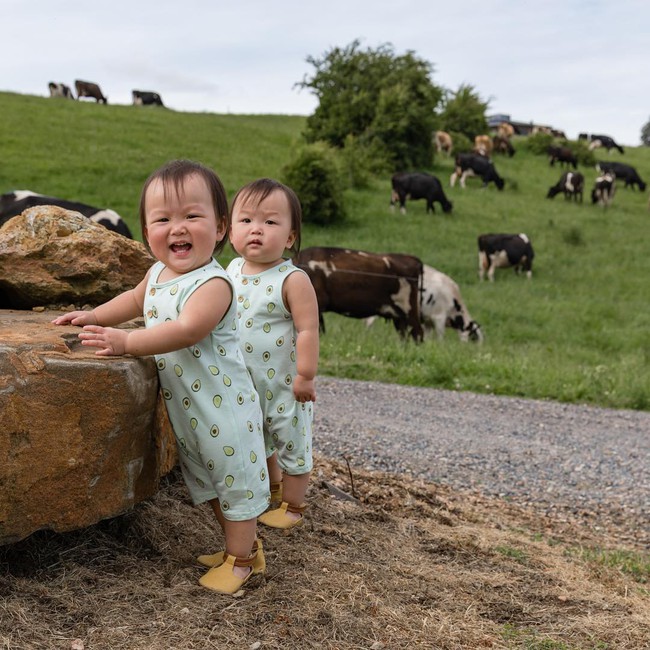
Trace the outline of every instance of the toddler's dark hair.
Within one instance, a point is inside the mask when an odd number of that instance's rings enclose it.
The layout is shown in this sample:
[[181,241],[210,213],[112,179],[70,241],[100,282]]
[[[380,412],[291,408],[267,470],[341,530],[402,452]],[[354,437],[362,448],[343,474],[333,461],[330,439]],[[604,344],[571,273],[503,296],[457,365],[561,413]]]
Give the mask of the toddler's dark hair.
[[284,193],[288,201],[291,215],[291,228],[295,234],[295,240],[289,251],[293,253],[298,253],[300,249],[302,216],[302,210],[299,198],[291,188],[276,180],[268,178],[262,178],[251,182],[239,189],[234,198],[231,205],[231,209],[230,222],[232,222],[232,213],[235,207],[238,202],[256,201],[258,205],[274,191],[278,190]]
[[214,209],[219,225],[224,224],[226,235],[215,245],[214,254],[219,253],[225,245],[230,225],[230,217],[226,191],[220,179],[214,171],[201,163],[184,159],[170,161],[150,174],[145,182],[140,197],[139,212],[143,241],[151,253],[145,235],[146,220],[145,215],[145,196],[148,188],[154,180],[161,180],[166,198],[171,187],[178,194],[182,192],[184,182],[188,177],[196,175],[204,180],[211,194]]

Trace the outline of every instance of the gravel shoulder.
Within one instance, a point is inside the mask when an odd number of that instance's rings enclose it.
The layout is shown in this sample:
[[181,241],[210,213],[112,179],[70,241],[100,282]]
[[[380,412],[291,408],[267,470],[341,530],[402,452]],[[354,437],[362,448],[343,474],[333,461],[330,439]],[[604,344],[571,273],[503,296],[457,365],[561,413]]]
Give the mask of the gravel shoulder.
[[611,535],[630,545],[650,548],[650,413],[608,409],[546,401],[488,395],[322,377],[318,378],[314,443],[315,453],[334,459],[347,458],[351,467],[390,472],[505,499],[555,517],[574,520]]

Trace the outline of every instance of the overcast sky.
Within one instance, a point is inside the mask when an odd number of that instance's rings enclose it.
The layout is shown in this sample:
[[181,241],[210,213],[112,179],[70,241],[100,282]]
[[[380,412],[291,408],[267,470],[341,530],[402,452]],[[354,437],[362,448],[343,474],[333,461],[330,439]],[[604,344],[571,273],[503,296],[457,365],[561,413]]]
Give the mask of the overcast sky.
[[546,0],[537,3],[518,0],[317,0],[57,0],[2,0],[3,28],[0,43],[0,90],[48,96],[48,81],[64,82],[72,87],[75,79],[98,82],[111,104],[130,104],[132,89],[159,91],[166,105],[174,110],[225,113],[276,113],[310,115],[317,105],[314,95],[293,86],[314,72],[306,57],[320,57],[333,47],[343,47],[360,38],[362,50],[390,43],[398,55],[410,50],[434,66],[433,82],[454,91],[462,84],[472,85],[484,101],[489,101],[488,114],[506,113],[515,121],[549,124],[574,139],[581,132],[609,134],[621,144],[639,145],[641,128],[650,118],[650,2],[646,0]]

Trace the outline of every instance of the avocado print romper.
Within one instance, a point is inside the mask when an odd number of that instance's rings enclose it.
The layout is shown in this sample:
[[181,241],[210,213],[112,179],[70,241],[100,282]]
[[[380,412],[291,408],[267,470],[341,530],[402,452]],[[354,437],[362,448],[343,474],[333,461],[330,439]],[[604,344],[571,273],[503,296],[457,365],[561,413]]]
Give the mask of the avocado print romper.
[[305,273],[286,259],[276,266],[254,275],[243,275],[242,270],[244,258],[236,258],[227,266],[227,271],[233,279],[238,297],[238,314],[240,326],[240,338],[245,362],[253,378],[260,400],[264,417],[264,433],[267,457],[276,451],[279,465],[287,474],[298,475],[310,472],[313,466],[312,442],[313,402],[301,404],[294,397],[292,385],[296,370],[296,332],[292,318],[282,299],[283,282],[294,272]]
[[[251,378],[243,360],[239,344],[236,294],[233,288],[233,299],[223,319],[207,337],[190,347],[155,356],[159,378],[169,417],[174,430],[183,477],[195,505],[218,497],[225,518],[235,521],[245,521],[256,517],[267,509],[270,499],[262,426],[260,403]],[[232,281],[217,261],[213,260],[203,267],[166,282],[156,281],[165,266],[158,261],[151,269],[144,302],[145,327],[150,327],[168,320],[176,320],[187,300],[200,285],[214,278],[224,278],[232,288]]]

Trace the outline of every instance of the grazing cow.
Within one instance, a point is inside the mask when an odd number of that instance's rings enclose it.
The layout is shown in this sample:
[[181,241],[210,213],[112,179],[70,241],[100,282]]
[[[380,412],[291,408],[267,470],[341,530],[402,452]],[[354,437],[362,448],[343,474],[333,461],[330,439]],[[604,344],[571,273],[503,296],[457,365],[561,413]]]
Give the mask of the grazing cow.
[[[470,341],[481,342],[484,337],[480,325],[472,319],[462,299],[458,285],[447,275],[425,264],[423,268],[423,276],[420,303],[420,315],[425,337],[430,335],[433,330],[439,340],[443,340],[446,327],[457,330],[460,340],[464,342]],[[371,326],[377,317],[373,316],[365,320],[367,326]]]
[[315,289],[319,308],[319,319],[321,330],[326,332],[322,313],[330,311],[354,318],[365,319],[372,316],[380,316],[393,321],[395,327],[402,336],[411,335],[415,341],[422,341],[423,335],[419,307],[419,289],[422,276],[422,261],[413,256],[393,253],[380,254],[341,248],[313,247],[302,250],[293,259],[294,264],[307,272]]
[[504,138],[509,139],[515,134],[515,129],[510,123],[506,122],[501,122],[497,128],[497,135]]
[[496,134],[493,138],[493,150],[497,153],[506,154],[510,157],[514,156],[515,150],[509,139],[505,137]]
[[597,170],[601,172],[613,172],[617,180],[624,181],[626,189],[630,185],[633,189],[635,185],[638,185],[640,191],[645,191],[646,187],[646,183],[642,180],[634,167],[620,162],[615,162],[599,161],[596,165]]
[[590,138],[591,141],[589,145],[589,149],[592,150],[598,148],[602,146],[608,150],[609,154],[613,148],[617,149],[621,154],[624,154],[624,150],[622,146],[618,145],[610,136],[604,135],[600,135],[592,134]]
[[578,138],[578,140],[588,140],[589,138],[588,134],[586,133],[579,133]]
[[394,209],[395,204],[398,200],[400,204],[400,210],[402,214],[406,213],[405,203],[407,198],[414,200],[426,198],[426,212],[435,212],[434,201],[440,203],[444,213],[450,213],[454,205],[446,198],[441,184],[438,178],[429,174],[423,173],[398,173],[393,175],[391,179],[392,187],[391,199],[390,206]]
[[41,205],[54,205],[69,210],[78,212],[110,230],[132,239],[132,233],[122,218],[114,210],[97,208],[82,203],[74,202],[35,193],[28,190],[18,190],[0,196],[0,225],[29,208]]
[[423,265],[422,293],[420,304],[420,315],[425,335],[430,333],[434,329],[438,339],[444,339],[445,326],[457,330],[461,341],[472,341],[481,342],[483,338],[483,333],[479,324],[472,319],[462,299],[457,283],[447,275],[427,265]]
[[613,199],[616,190],[615,175],[609,171],[600,175],[596,180],[591,196],[592,200],[592,204],[598,203],[604,208],[608,207]]
[[453,144],[452,138],[449,133],[442,131],[435,131],[435,143],[436,149],[438,153],[443,152],[447,154],[448,156],[451,155]]
[[487,157],[489,157],[492,151],[493,145],[492,140],[489,135],[476,135],[474,142],[474,153]]
[[583,198],[584,184],[585,180],[583,175],[579,172],[574,172],[566,171],[561,176],[557,184],[548,189],[547,198],[553,198],[562,191],[567,201],[573,197],[576,202],[579,200],[582,204]]
[[527,277],[532,278],[532,264],[534,253],[531,242],[525,234],[483,234],[478,237],[479,259],[479,277],[482,281],[486,272],[489,280],[494,282],[494,273],[496,268],[505,268],[514,267],[515,272],[526,271]]
[[108,99],[102,93],[99,86],[96,83],[78,80],[75,80],[75,86],[78,99],[86,97],[95,99],[97,103],[101,103],[108,104]]
[[132,101],[133,105],[153,105],[164,106],[159,94],[151,91],[146,91],[132,90]]
[[49,82],[48,87],[49,87],[50,97],[56,97],[74,99],[74,96],[69,86],[65,84],[61,83]]
[[578,161],[576,155],[569,147],[549,146],[547,152],[550,158],[550,165],[554,166],[555,162],[560,162],[563,167],[570,164],[575,169],[577,169]]
[[450,178],[450,186],[454,186],[459,175],[461,187],[465,188],[465,180],[467,176],[480,176],[483,181],[483,187],[487,186],[489,182],[494,182],[498,190],[502,190],[504,186],[505,182],[497,173],[492,161],[485,157],[477,154],[457,154],[455,161],[455,169]]

